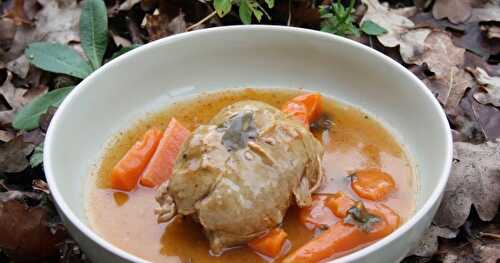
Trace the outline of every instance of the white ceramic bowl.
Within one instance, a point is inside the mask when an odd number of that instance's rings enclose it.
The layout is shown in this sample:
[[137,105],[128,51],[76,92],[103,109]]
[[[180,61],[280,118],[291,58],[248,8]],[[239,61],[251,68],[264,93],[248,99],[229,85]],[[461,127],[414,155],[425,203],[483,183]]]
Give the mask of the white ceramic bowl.
[[372,245],[335,261],[340,262],[396,262],[402,259],[421,236],[431,221],[439,204],[450,169],[452,157],[452,141],[448,122],[439,104],[423,83],[402,66],[379,52],[347,39],[316,31],[290,27],[266,26],[235,26],[202,30],[176,35],[144,45],[108,63],[81,82],[66,98],[53,118],[45,141],[44,164],[47,180],[61,216],[70,232],[93,262],[139,262],[144,261],[114,246],[102,238],[91,229],[84,210],[84,187],[89,174],[101,155],[105,144],[117,132],[127,127],[143,113],[167,105],[173,101],[204,91],[241,87],[273,87],[304,88],[318,91],[345,102],[359,107],[375,116],[394,132],[407,149],[416,165],[419,188],[415,214],[393,233]]

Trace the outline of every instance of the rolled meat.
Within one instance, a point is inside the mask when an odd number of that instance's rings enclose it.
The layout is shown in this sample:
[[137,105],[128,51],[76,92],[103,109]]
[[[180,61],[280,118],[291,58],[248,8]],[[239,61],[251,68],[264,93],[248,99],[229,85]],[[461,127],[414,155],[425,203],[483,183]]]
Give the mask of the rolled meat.
[[322,175],[321,160],[323,153],[323,148],[310,131],[300,123],[287,116],[278,109],[262,102],[254,101],[241,101],[226,107],[217,114],[208,125],[199,126],[184,145],[176,160],[171,178],[158,189],[157,200],[161,206],[157,209],[158,222],[167,222],[177,215],[191,216],[202,225],[210,244],[212,253],[221,253],[225,248],[245,243],[257,237],[266,231],[282,223],[286,210],[294,202],[300,207],[311,204],[311,193],[321,182]]

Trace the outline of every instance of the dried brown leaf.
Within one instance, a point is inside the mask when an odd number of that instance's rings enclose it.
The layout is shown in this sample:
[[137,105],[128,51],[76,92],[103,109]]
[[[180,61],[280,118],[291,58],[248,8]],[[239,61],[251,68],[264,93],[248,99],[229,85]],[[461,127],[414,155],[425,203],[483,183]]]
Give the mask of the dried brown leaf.
[[17,26],[19,26],[23,24],[31,24],[31,21],[28,19],[24,9],[24,0],[12,0],[9,7],[6,11],[4,15],[4,17],[6,17],[12,19]]
[[30,64],[25,55],[22,55],[16,59],[11,61],[6,64],[6,68],[17,75],[21,78],[26,78],[28,74],[30,68]]
[[433,6],[432,13],[435,18],[438,19],[448,18],[451,22],[456,24],[461,23],[465,21],[470,17],[472,12],[472,8],[471,3],[472,5],[473,0],[436,0]]
[[[469,73],[462,69],[465,59],[465,49],[457,47],[453,44],[450,34],[442,31],[433,31],[428,34],[425,39],[423,49],[422,42],[423,35],[416,41],[406,42],[411,44],[409,49],[401,47],[401,55],[407,62],[419,65],[426,64],[429,70],[436,75],[424,80],[429,88],[435,93],[442,104],[448,109],[457,107],[466,90],[475,84]],[[411,48],[418,49],[418,52],[408,52]],[[418,29],[405,33],[417,32],[423,29]]]
[[500,243],[484,243],[478,240],[474,240],[472,243],[473,253],[479,258],[479,262],[488,263],[497,263],[500,258]]
[[445,77],[443,76],[438,77],[434,76],[424,79],[424,83],[430,88],[433,93],[437,95],[438,100],[444,105],[447,110],[457,107],[460,101],[464,95],[467,89],[473,87],[475,83],[472,77],[469,73],[462,69],[456,67],[452,67],[450,71],[450,75]]
[[468,22],[478,22],[491,21],[495,21],[500,22],[500,7],[497,3],[497,5],[492,4],[481,8],[476,8],[472,9],[471,16]]
[[414,14],[416,10],[415,7],[396,9],[390,9],[387,3],[381,3],[377,0],[362,0],[362,3],[366,5],[367,9],[365,14],[361,21],[361,23],[366,20],[370,20],[387,30],[387,33],[377,36],[378,40],[386,47],[395,47],[402,42],[401,35],[413,28],[415,25],[408,17]]
[[30,154],[33,149],[33,145],[25,142],[22,137],[23,136],[19,136],[6,143],[0,144],[0,172],[13,173],[21,172],[29,166],[29,162],[26,156]]
[[55,255],[58,251],[57,244],[61,242],[66,236],[65,232],[59,229],[52,233],[47,221],[49,216],[47,209],[41,206],[31,208],[27,206],[21,201],[14,199],[0,202],[0,231],[3,235],[0,235],[0,247],[15,261],[40,261],[47,257]]
[[465,49],[457,47],[453,44],[450,34],[442,31],[434,31],[429,34],[425,40],[426,51],[414,60],[415,64],[426,63],[430,71],[434,72],[439,77],[450,76],[453,67],[461,67],[464,63],[464,57]]
[[15,132],[6,130],[0,130],[0,141],[4,142],[8,142],[14,138],[15,138]]
[[480,127],[487,140],[494,141],[498,138],[500,138],[500,110],[497,108],[490,105],[484,105],[477,102],[478,101],[472,100],[472,110],[475,118],[479,124]]
[[0,18],[0,51],[1,49],[5,50],[9,48],[12,43],[16,33],[16,26],[13,20],[8,18]]
[[445,30],[448,29],[452,29],[456,31],[464,31],[465,29],[464,24],[456,24],[452,23],[447,20],[443,19],[439,19],[439,20],[433,17],[433,15],[429,12],[421,12],[409,18],[415,23],[415,27],[418,28],[425,27],[429,28]]
[[469,50],[483,57],[487,58],[488,56],[496,54],[500,52],[500,46],[497,40],[488,38],[486,34],[482,31],[480,26],[478,22],[466,23],[464,33],[460,34],[453,38],[453,42],[458,46]]
[[43,94],[47,91],[47,87],[42,85],[30,89],[16,88],[12,83],[13,76],[8,70],[6,79],[0,87],[0,95],[2,95],[10,107],[11,108],[0,111],[0,125],[6,125],[11,123],[17,111],[35,98]]
[[148,32],[151,41],[155,40],[174,34],[185,32],[187,27],[186,23],[184,19],[185,15],[181,11],[173,20],[169,20],[166,14],[160,13],[159,9],[156,9],[152,15],[148,14],[144,17],[143,26]]
[[435,223],[440,226],[447,226],[452,228],[456,228],[463,225],[469,215],[471,209],[471,205],[474,205],[480,218],[485,221],[492,220],[497,212],[500,201],[500,191],[498,191],[498,185],[500,185],[500,170],[498,164],[500,161],[500,143],[496,142],[489,142],[477,145],[461,142],[454,142],[454,162],[450,176],[441,205],[434,219]]
[[426,40],[431,32],[431,30],[427,28],[421,28],[417,29],[411,30],[400,35],[400,54],[404,62],[410,64],[414,64],[421,65],[420,58],[425,53],[427,49],[426,44]]
[[500,77],[494,76],[489,76],[487,72],[478,66],[477,68],[473,69],[469,69],[474,75],[477,81],[486,92],[479,92],[474,94],[474,98],[479,102],[483,104],[492,104],[497,107],[500,107]]
[[50,191],[47,183],[44,181],[40,179],[35,179],[34,181],[33,179],[32,185],[33,189],[38,191],[43,192],[46,194],[50,194]]
[[420,240],[416,247],[411,250],[409,255],[413,255],[421,257],[430,257],[434,255],[438,249],[438,237],[449,239],[455,238],[458,234],[458,230],[455,230],[444,227],[440,227],[435,225],[431,225],[426,231],[424,235]]
[[487,37],[488,38],[490,39],[495,38],[500,39],[500,26],[494,25],[485,25],[480,27],[481,31],[485,32]]
[[36,13],[35,18],[36,21],[35,26],[24,25],[17,27],[16,33],[12,44],[9,49],[7,54],[5,54],[3,59],[6,61],[10,61],[20,56],[24,51],[27,44],[37,41],[45,41],[66,44],[70,42],[79,42],[79,18],[81,11],[81,4],[83,1],[79,3],[75,0],[37,0],[42,7],[40,11]]

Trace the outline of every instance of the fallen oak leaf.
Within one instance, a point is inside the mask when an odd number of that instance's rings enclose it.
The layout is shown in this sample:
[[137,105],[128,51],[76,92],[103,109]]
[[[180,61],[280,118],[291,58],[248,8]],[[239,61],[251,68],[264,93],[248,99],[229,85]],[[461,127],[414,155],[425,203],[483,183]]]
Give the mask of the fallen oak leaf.
[[[457,47],[453,44],[450,34],[442,31],[432,31],[425,37],[424,44],[424,51],[407,48],[403,44],[400,49],[404,60],[413,64],[421,65],[425,63],[430,71],[436,74],[424,81],[432,91],[438,95],[437,97],[444,106],[448,109],[457,107],[466,90],[471,87],[473,87],[475,83],[469,73],[462,69],[465,59],[465,49]],[[425,30],[417,41],[406,41],[409,43],[421,42],[426,32]],[[412,34],[412,32],[420,32],[416,29],[405,34]],[[417,44],[416,47],[418,47],[422,44]]]
[[412,61],[416,64],[426,63],[430,71],[434,72],[438,76],[444,76],[448,75],[453,67],[459,67],[463,65],[464,59],[465,49],[457,47],[453,44],[452,39],[449,33],[442,31],[434,31],[429,34],[425,40],[426,51],[421,56]]
[[495,5],[494,3],[490,3],[490,4],[485,6],[481,8],[476,8],[472,9],[471,14],[471,16],[468,22],[476,22],[495,21],[500,22],[500,7],[498,3]]
[[12,83],[12,79],[13,77],[11,72],[7,71],[7,77],[4,82],[0,87],[0,93],[4,98],[10,107],[11,108],[0,111],[0,125],[6,125],[10,124],[13,120],[16,112],[26,104],[28,103],[38,95],[41,95],[44,91],[39,92],[38,90],[30,93],[28,89],[16,88]]
[[480,127],[487,140],[494,141],[498,138],[500,138],[500,110],[497,108],[490,105],[484,105],[478,102],[474,99],[471,99],[472,109],[475,118],[479,124]]
[[488,38],[485,33],[481,29],[481,27],[478,22],[472,22],[465,24],[464,32],[454,35],[453,42],[458,46],[464,48],[473,52],[485,58],[491,55],[496,54],[500,52],[500,46],[496,40]]
[[472,10],[472,6],[473,0],[458,0],[460,1],[452,0],[436,0],[433,6],[432,11],[433,16],[437,19],[441,19],[446,18],[453,23],[457,24],[465,22],[471,16]]
[[16,88],[12,83],[12,77],[13,79],[12,73],[8,71],[7,73],[7,77],[3,84],[0,87],[0,93],[4,98],[9,105],[13,110],[17,110],[19,108],[24,104],[24,100],[23,96],[26,92],[27,90],[26,89]]
[[500,107],[500,77],[494,76],[489,76],[487,72],[479,67],[474,68],[476,69],[468,69],[475,77],[478,83],[481,84],[481,88],[487,92],[479,92],[474,94],[475,99],[482,104],[492,104],[497,107]]
[[6,68],[10,71],[14,73],[23,79],[27,77],[30,67],[29,61],[27,59],[25,55],[22,55],[16,59],[11,61],[6,64]]
[[41,206],[33,207],[28,207],[21,201],[12,198],[11,200],[0,202],[0,231],[3,235],[0,235],[0,248],[15,261],[39,261],[50,256],[56,255],[58,251],[57,246],[66,236],[65,230],[57,229],[53,234],[47,221],[49,218],[49,213],[47,209]]
[[435,225],[431,225],[426,231],[422,238],[420,240],[418,244],[410,251],[409,255],[413,255],[421,257],[431,257],[437,252],[438,248],[438,238],[440,237],[448,239],[451,239],[456,237],[459,231],[452,229],[444,227],[440,227]]
[[473,79],[468,72],[465,71],[456,67],[452,67],[449,76],[443,77],[437,77],[435,76],[429,77],[423,80],[427,87],[435,94],[437,98],[444,106],[448,110],[457,107],[460,101],[464,95],[467,89],[472,87],[476,84]]
[[36,41],[43,41],[54,42],[64,44],[80,41],[79,32],[79,19],[81,11],[81,4],[76,0],[66,0],[62,1],[46,0],[37,0],[41,7],[34,17],[36,21],[35,26],[31,26],[23,25],[16,28],[16,32],[12,43],[6,51],[7,53],[3,56],[5,61],[10,61],[22,55],[26,46],[30,43]]
[[500,142],[488,142],[477,145],[461,142],[454,142],[454,161],[447,186],[444,193],[443,200],[434,219],[435,225],[456,228],[464,224],[470,212],[472,204],[475,207],[481,220],[486,221],[492,220],[497,212],[500,201],[500,192],[497,188],[500,183],[500,170],[498,166],[500,162]]
[[28,167],[29,163],[26,156],[30,154],[33,149],[33,145],[28,143],[24,142],[22,136],[19,136],[6,143],[0,144],[0,172],[11,173],[21,172]]
[[465,95],[460,102],[458,107],[447,109],[447,116],[451,127],[458,132],[456,137],[461,139],[458,141],[465,141],[471,143],[478,144],[482,143],[486,141],[486,139],[481,126],[478,121],[474,113],[473,104],[478,102],[472,96],[475,88],[466,91]]
[[387,33],[377,36],[378,40],[386,47],[395,47],[399,45],[401,41],[400,35],[414,28],[415,25],[408,17],[417,12],[415,7],[396,9],[390,9],[387,3],[382,4],[377,0],[362,0],[362,3],[366,5],[367,9],[360,23],[362,23],[368,20],[372,21],[388,31]]

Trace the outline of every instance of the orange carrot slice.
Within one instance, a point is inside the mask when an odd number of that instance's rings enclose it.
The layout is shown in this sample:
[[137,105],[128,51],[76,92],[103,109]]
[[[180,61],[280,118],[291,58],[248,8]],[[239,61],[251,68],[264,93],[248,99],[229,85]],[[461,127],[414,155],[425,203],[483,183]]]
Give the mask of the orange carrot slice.
[[331,260],[357,248],[365,246],[373,242],[390,234],[399,226],[400,222],[399,216],[389,208],[383,205],[378,205],[373,209],[368,209],[370,213],[378,216],[381,220],[369,232],[363,231],[360,227],[342,222],[336,223],[324,232],[293,252],[286,256],[282,263],[312,263],[327,259]]
[[352,187],[355,192],[361,197],[370,200],[375,201],[379,201],[385,199],[389,193],[391,193],[396,187],[395,181],[393,179],[390,175],[381,171],[373,169],[356,172],[353,176],[352,183]]
[[326,200],[326,204],[325,205],[338,217],[342,218],[346,217],[348,211],[351,207],[355,205],[355,201],[345,194],[346,193],[340,192],[338,192]]
[[280,252],[283,245],[286,240],[287,234],[283,229],[279,228],[275,228],[270,231],[265,235],[249,242],[248,245],[250,248],[257,252],[273,258],[277,256]]
[[135,187],[140,176],[153,155],[157,147],[162,136],[162,131],[157,128],[152,128],[145,133],[141,140],[137,141],[113,168],[111,174],[111,187],[118,190],[130,191]]
[[165,181],[171,176],[174,164],[175,161],[183,143],[187,140],[190,135],[190,131],[174,118],[172,118],[160,141],[159,145],[149,163],[144,171],[143,175],[140,180],[141,184],[147,187],[154,187],[159,185]]
[[282,107],[282,111],[289,114],[302,123],[308,125],[320,117],[322,109],[321,99],[321,95],[318,93],[306,93],[308,94],[301,95],[294,98],[288,102]]

